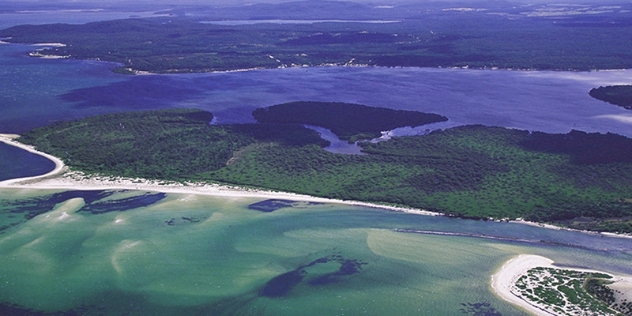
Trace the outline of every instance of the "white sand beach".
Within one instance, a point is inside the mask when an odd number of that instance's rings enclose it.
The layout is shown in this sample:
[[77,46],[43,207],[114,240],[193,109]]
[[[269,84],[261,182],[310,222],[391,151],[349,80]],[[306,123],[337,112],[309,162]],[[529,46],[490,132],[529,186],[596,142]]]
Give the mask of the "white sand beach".
[[[273,199],[327,203],[333,203],[377,208],[423,215],[439,216],[444,214],[417,209],[392,206],[356,201],[336,200],[286,192],[270,191],[211,183],[183,183],[135,178],[130,178],[86,175],[80,172],[71,171],[65,165],[61,159],[39,151],[32,147],[21,143],[15,140],[20,135],[8,134],[0,134],[0,141],[12,146],[15,146],[50,159],[55,163],[55,169],[43,175],[0,181],[0,188],[49,189],[90,190],[133,190],[152,191],[168,193],[209,195],[216,196]],[[521,254],[507,261],[491,278],[491,286],[495,294],[507,301],[518,306],[535,315],[555,315],[537,306],[532,304],[512,293],[512,285],[524,274],[529,270],[536,267],[554,267],[553,260],[538,255]],[[624,276],[614,276],[615,283],[610,287],[618,291],[617,298],[620,302],[625,299],[632,300],[632,277]],[[561,229],[551,225],[544,225],[536,223],[525,222],[523,223],[554,229]],[[571,270],[595,272],[599,271],[572,268]]]
[[[554,261],[548,258],[540,256],[527,254],[521,254],[507,261],[503,265],[491,278],[491,285],[494,293],[503,299],[515,305],[519,306],[525,310],[535,315],[542,315],[544,316],[557,315],[544,309],[544,307],[527,301],[512,292],[512,287],[519,278],[527,273],[528,270],[538,267],[548,267],[560,269],[585,272],[606,273],[601,271],[577,268],[566,268],[553,265]],[[627,276],[614,275],[607,273],[613,277],[613,283],[607,286],[615,291],[615,296],[618,302],[626,300],[628,301],[632,300],[632,277]]]
[[626,276],[616,276],[614,284],[608,286],[615,292],[615,296],[616,302],[620,304],[624,301],[628,302],[632,301],[632,277]]
[[491,286],[496,294],[503,299],[513,304],[521,307],[525,310],[535,315],[540,315],[547,316],[554,315],[529,303],[511,292],[511,286],[524,274],[529,270],[536,267],[552,267],[553,260],[541,256],[522,254],[504,263],[502,267],[492,277],[492,282]]
[[444,214],[418,209],[384,205],[357,201],[352,201],[323,198],[286,192],[271,191],[234,186],[216,184],[187,182],[183,183],[135,178],[87,176],[80,172],[70,171],[60,158],[38,151],[31,146],[20,143],[15,140],[20,135],[8,134],[0,134],[0,141],[5,143],[45,157],[55,162],[55,169],[43,175],[31,177],[12,179],[0,182],[0,188],[60,189],[77,190],[131,190],[154,191],[168,193],[193,194],[232,197],[242,197],[272,199],[282,199],[300,201],[327,203],[333,203],[377,208],[422,215],[439,216]]
[[562,227],[550,224],[542,223],[527,221],[523,219],[517,219],[515,220],[507,220],[507,222],[516,223],[537,227],[555,230],[561,230],[579,232],[592,235],[598,235],[616,238],[623,238],[632,239],[632,234],[622,233],[599,232],[595,231],[582,230],[574,229],[566,227]]
[[45,59],[66,59],[71,57],[69,55],[65,56],[57,55],[46,55],[39,53],[41,52],[35,51],[37,52],[33,52],[29,53],[30,58],[31,57],[35,57]]

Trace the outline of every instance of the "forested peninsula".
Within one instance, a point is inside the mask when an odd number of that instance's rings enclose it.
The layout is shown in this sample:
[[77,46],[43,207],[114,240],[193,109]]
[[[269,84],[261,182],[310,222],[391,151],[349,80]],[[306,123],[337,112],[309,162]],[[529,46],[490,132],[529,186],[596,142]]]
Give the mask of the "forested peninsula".
[[632,85],[619,85],[617,86],[602,86],[598,88],[594,88],[590,90],[589,95],[596,99],[620,106],[628,110],[632,110]]
[[[623,17],[603,17],[604,21],[578,16],[563,21],[541,18],[506,18],[507,13],[492,14],[451,14],[444,12],[437,15],[415,16],[389,23],[318,23],[304,24],[262,23],[254,25],[220,25],[182,16],[95,22],[79,25],[69,24],[23,25],[0,30],[0,38],[11,43],[60,43],[67,44],[36,51],[35,56],[61,56],[78,59],[94,59],[121,63],[116,71],[124,73],[144,72],[169,73],[223,71],[240,69],[296,67],[329,65],[348,66],[364,65],[394,67],[458,67],[549,70],[580,70],[632,68],[632,43],[628,40],[632,34],[632,27],[618,23],[610,23],[608,19],[618,19]],[[604,32],[604,28],[617,27],[616,32]]]
[[63,159],[71,168],[93,174],[184,181],[222,183],[299,193],[322,197],[390,204],[426,209],[464,218],[522,218],[539,222],[549,222],[573,228],[632,233],[632,139],[612,134],[592,134],[576,131],[565,134],[534,133],[498,127],[466,126],[432,132],[423,136],[398,137],[378,143],[360,142],[365,155],[334,154],[323,149],[327,144],[317,133],[298,124],[261,123],[234,125],[209,125],[212,114],[198,110],[173,109],[156,111],[116,114],[58,123],[26,133],[18,140]]
[[251,114],[259,123],[290,124],[302,124],[319,126],[329,129],[341,139],[351,143],[361,140],[368,140],[380,137],[382,131],[387,131],[406,126],[415,127],[427,124],[448,121],[447,117],[434,114],[403,110],[394,110],[385,108],[371,107],[355,104],[332,102],[291,102],[258,109]]

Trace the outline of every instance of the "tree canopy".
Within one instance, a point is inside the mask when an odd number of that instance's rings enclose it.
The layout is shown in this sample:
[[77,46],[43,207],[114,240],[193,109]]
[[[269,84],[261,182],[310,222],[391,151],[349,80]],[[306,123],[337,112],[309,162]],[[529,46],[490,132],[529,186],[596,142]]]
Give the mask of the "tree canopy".
[[237,125],[209,125],[210,113],[198,110],[169,110],[115,114],[58,123],[26,133],[20,140],[61,158],[72,168],[97,174],[183,181],[211,181],[334,198],[392,204],[426,209],[466,218],[514,218],[521,217],[540,222],[551,222],[583,229],[631,232],[632,225],[632,162],[626,148],[632,148],[629,138],[611,134],[591,134],[574,131],[567,134],[548,134],[485,126],[466,126],[436,131],[423,136],[396,137],[379,143],[360,142],[366,155],[335,154],[321,149],[328,144],[314,131],[297,124],[260,123]]
[[589,95],[599,100],[623,107],[628,110],[632,110],[632,85],[619,85],[617,86],[602,86],[598,88],[594,88],[590,90]]
[[372,107],[356,104],[333,102],[291,102],[258,109],[253,112],[253,117],[259,122],[270,123],[315,125],[329,129],[341,139],[353,142],[364,139],[373,139],[381,136],[381,132],[407,126],[415,127],[436,122],[447,121],[449,118],[439,115],[414,111],[396,110],[386,108]]

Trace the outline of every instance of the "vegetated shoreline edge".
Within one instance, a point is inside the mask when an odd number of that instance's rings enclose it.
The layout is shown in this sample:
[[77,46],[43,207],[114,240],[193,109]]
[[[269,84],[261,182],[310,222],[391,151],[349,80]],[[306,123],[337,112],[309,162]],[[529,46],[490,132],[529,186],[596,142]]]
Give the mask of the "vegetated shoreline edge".
[[[55,169],[45,174],[36,176],[10,179],[0,182],[0,189],[5,189],[80,190],[84,191],[95,190],[127,190],[148,191],[178,194],[189,194],[224,197],[278,199],[313,202],[365,207],[375,209],[427,216],[445,216],[445,214],[421,209],[385,205],[359,201],[339,200],[286,192],[262,190],[233,185],[197,183],[165,183],[158,180],[153,181],[145,179],[117,178],[100,179],[96,176],[84,177],[83,173],[70,171],[61,159],[37,150],[31,146],[20,143],[14,140],[20,135],[10,134],[0,134],[0,142],[23,149],[51,160],[55,163]],[[553,314],[513,294],[509,289],[513,283],[529,269],[544,266],[553,267],[570,270],[583,271],[587,269],[558,267],[552,265],[553,261],[547,258],[529,254],[521,254],[504,262],[501,268],[497,269],[491,277],[489,286],[495,295],[513,305],[526,310],[538,316],[549,316]],[[599,235],[614,238],[632,238],[632,235],[624,234],[584,231],[556,226],[555,225],[518,220],[510,220],[505,222],[516,223],[540,227],[555,230],[563,230],[583,233],[591,235]],[[506,266],[513,261],[524,259],[524,257],[537,257],[537,264],[531,264],[525,269],[507,271]],[[81,179],[72,179],[73,175]]]
[[[538,71],[561,72],[583,72],[606,71],[619,71],[632,70],[632,68],[596,68],[584,70],[578,69],[561,69],[520,68],[512,67],[485,66],[392,66],[361,64],[335,63],[327,63],[315,65],[298,65],[271,67],[252,67],[218,70],[214,70],[206,69],[201,71],[182,69],[170,69],[163,71],[139,70],[132,68],[126,67],[121,63],[113,61],[103,60],[99,58],[90,59],[76,58],[70,55],[67,56],[40,54],[46,48],[40,48],[28,53],[25,57],[47,59],[68,59],[80,61],[95,61],[114,64],[118,66],[111,69],[112,72],[122,71],[118,73],[130,75],[161,75],[184,74],[205,74],[224,73],[243,72],[294,68],[292,69],[311,68],[323,68],[330,67],[353,68],[374,68],[393,69],[397,68],[456,69],[486,70],[493,71],[512,71],[525,72]],[[10,38],[0,39],[0,44],[13,45],[21,45],[45,47],[48,46],[67,46],[63,43],[16,43],[3,41]]]
[[558,270],[605,274],[612,278],[614,283],[629,289],[632,285],[632,276],[623,274],[615,274],[594,269],[573,267],[571,266],[557,265],[554,260],[539,255],[527,254],[518,254],[503,262],[495,271],[491,278],[490,286],[494,294],[498,297],[535,315],[542,316],[546,316],[557,315],[539,303],[530,301],[514,293],[511,288],[522,276],[527,275],[528,271],[535,268],[552,268]]
[[[55,163],[55,168],[46,174],[28,177],[9,179],[0,182],[0,189],[13,188],[23,189],[76,190],[133,190],[180,194],[190,194],[225,197],[260,198],[327,203],[356,206],[428,216],[445,216],[447,214],[416,208],[359,201],[333,199],[289,192],[275,191],[230,184],[189,182],[183,183],[154,180],[105,176],[101,178],[97,175],[86,175],[81,172],[70,171],[61,159],[46,153],[37,150],[32,146],[23,144],[15,140],[20,135],[14,134],[0,134],[0,142],[22,149],[49,159]],[[551,224],[528,221],[523,219],[501,220],[490,218],[489,220],[533,226],[554,230],[559,230],[617,238],[625,238],[632,239],[632,234],[601,232],[574,229]]]
[[521,254],[513,257],[503,262],[501,267],[497,269],[491,277],[491,281],[490,285],[494,294],[500,298],[531,313],[540,316],[550,316],[552,314],[544,310],[513,294],[510,289],[512,285],[516,282],[518,278],[524,274],[530,269],[545,266],[551,266],[553,261],[544,257],[532,255]]
[[173,182],[166,183],[159,180],[153,180],[116,177],[113,181],[111,177],[104,177],[110,180],[102,179],[97,176],[86,176],[82,173],[70,171],[61,159],[37,150],[31,146],[22,144],[14,140],[19,135],[11,134],[0,134],[0,141],[8,145],[17,147],[52,160],[57,166],[51,171],[42,175],[4,180],[0,182],[0,188],[43,189],[101,190],[106,189],[121,189],[147,191],[154,191],[166,193],[187,194],[194,194],[227,197],[262,198],[280,198],[299,201],[305,201],[340,204],[390,210],[429,216],[443,216],[443,213],[433,212],[420,209],[379,204],[360,201],[351,201],[326,198],[294,193],[251,188],[243,186],[223,184],[212,184],[192,182],[181,183]]

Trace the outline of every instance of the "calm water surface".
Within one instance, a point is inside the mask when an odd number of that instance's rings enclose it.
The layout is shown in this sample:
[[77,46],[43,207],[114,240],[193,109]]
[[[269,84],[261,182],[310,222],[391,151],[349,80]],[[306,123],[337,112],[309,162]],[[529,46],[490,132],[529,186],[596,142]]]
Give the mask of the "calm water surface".
[[41,156],[32,154],[24,150],[2,143],[0,143],[0,181],[9,179],[41,175],[54,169],[55,165],[52,161]]
[[[529,253],[547,256],[562,264],[578,265],[621,273],[631,273],[632,245],[628,240],[549,230],[525,225],[448,219],[329,204],[282,208],[267,214],[247,207],[259,199],[223,198],[173,194],[151,198],[156,194],[139,192],[58,193],[40,190],[5,190],[0,193],[3,202],[0,219],[9,226],[0,230],[0,302],[17,305],[12,308],[21,312],[29,309],[45,312],[79,312],[89,315],[317,315],[418,315],[482,315],[474,313],[483,311],[488,315],[520,315],[524,314],[494,296],[490,288],[490,276],[506,260],[516,254]],[[416,229],[484,235],[488,238],[434,236],[397,232],[393,229]]]
[[[603,85],[632,83],[632,70],[589,72],[554,72],[413,68],[353,68],[335,67],[282,69],[203,74],[129,76],[113,74],[111,70],[116,64],[92,61],[52,60],[25,57],[27,53],[37,48],[29,45],[0,45],[0,80],[0,133],[20,133],[57,121],[74,119],[106,113],[177,107],[199,108],[214,112],[217,124],[255,122],[250,113],[257,108],[286,102],[303,100],[349,102],[382,107],[437,113],[448,117],[450,121],[412,129],[405,128],[394,131],[395,135],[423,133],[427,129],[447,128],[467,124],[480,124],[558,133],[565,133],[573,129],[591,132],[611,132],[632,137],[632,114],[622,108],[593,99],[587,94],[591,88]],[[355,152],[357,148],[341,147],[332,149],[341,152]]]

